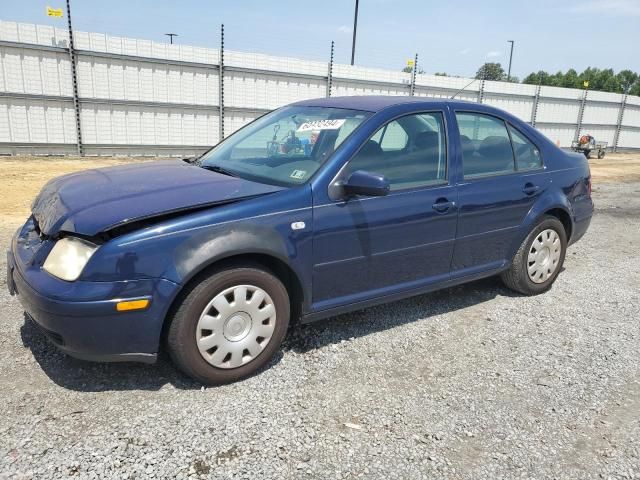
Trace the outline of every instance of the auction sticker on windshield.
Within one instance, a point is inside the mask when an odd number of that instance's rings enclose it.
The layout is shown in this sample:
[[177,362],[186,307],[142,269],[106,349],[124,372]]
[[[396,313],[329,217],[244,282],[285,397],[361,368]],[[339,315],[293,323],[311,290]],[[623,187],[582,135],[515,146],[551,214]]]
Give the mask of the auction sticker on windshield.
[[299,132],[311,131],[316,130],[328,130],[339,129],[344,123],[346,119],[329,119],[325,120],[318,120],[306,122],[300,125],[297,130]]

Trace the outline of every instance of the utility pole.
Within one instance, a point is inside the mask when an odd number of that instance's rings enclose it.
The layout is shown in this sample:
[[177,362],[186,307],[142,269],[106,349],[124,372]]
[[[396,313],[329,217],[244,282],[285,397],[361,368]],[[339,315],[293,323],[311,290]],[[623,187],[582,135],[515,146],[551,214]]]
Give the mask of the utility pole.
[[175,36],[179,36],[178,34],[174,33],[165,33],[165,35],[170,37],[170,44],[173,44],[173,37]]
[[510,82],[511,78],[511,73],[512,59],[513,55],[514,41],[512,40],[508,40],[508,43],[511,43],[510,55],[509,60],[508,72],[507,81]]
[[357,25],[358,13],[358,8],[359,0],[355,0],[355,11],[354,18],[353,33],[352,48],[351,61],[351,65],[354,65],[355,52],[356,38]]

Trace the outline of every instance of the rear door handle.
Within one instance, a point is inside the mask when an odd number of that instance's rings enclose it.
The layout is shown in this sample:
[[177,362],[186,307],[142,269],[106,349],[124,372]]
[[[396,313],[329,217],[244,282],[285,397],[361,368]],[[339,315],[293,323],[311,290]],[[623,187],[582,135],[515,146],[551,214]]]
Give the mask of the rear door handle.
[[437,202],[432,205],[432,207],[436,212],[441,213],[447,213],[451,208],[455,206],[455,202],[449,201],[445,198],[441,198],[436,201]]
[[540,187],[531,183],[526,183],[528,184],[525,184],[522,190],[524,194],[529,195],[529,196],[534,194],[540,190]]

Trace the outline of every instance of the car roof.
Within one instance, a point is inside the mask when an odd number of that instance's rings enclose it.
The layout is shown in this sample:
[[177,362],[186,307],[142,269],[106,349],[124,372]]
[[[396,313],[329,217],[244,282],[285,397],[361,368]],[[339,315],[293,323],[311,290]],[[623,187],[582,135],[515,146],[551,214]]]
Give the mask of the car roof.
[[341,108],[373,112],[377,112],[391,106],[403,104],[421,104],[426,107],[430,107],[446,105],[457,106],[464,106],[477,105],[477,103],[458,100],[453,100],[446,98],[434,98],[403,96],[343,96],[313,99],[300,101],[292,104],[298,106],[311,106]]
[[[411,105],[419,109],[442,109],[448,107],[456,111],[476,112],[482,114],[494,115],[509,122],[535,140],[537,145],[556,146],[548,138],[525,121],[506,111],[483,103],[446,98],[437,98],[402,96],[347,96],[311,99],[297,102],[291,105],[300,106],[310,106],[340,108],[378,113],[388,108]],[[411,107],[401,109],[408,111]]]

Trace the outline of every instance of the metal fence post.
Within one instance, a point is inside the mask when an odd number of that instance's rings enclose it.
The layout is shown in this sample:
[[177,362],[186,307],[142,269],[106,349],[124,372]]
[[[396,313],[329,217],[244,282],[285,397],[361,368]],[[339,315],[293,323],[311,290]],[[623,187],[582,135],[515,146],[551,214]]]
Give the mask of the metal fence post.
[[480,83],[480,87],[478,93],[478,103],[483,103],[484,96],[485,78],[482,78],[481,82]]
[[623,96],[619,111],[618,119],[615,133],[612,148],[613,152],[617,152],[618,148],[618,144],[620,132],[621,131],[624,114],[625,109],[628,95],[628,91]]
[[221,28],[220,33],[221,34],[219,56],[219,125],[219,142],[224,139],[224,24],[221,24]]
[[332,83],[332,76],[334,57],[334,41],[331,42],[330,59],[328,64],[327,85],[326,97],[330,97],[331,95]]
[[416,52],[414,59],[414,63],[412,71],[411,79],[410,92],[410,96],[414,96],[415,92],[415,86],[416,76],[418,64],[418,55]]
[[539,103],[541,88],[541,84],[539,84],[536,89],[535,95],[534,98],[534,102],[532,110],[531,124],[534,128],[536,124],[537,115],[538,111]]
[[583,117],[587,99],[588,90],[586,88],[581,102],[579,111],[578,115],[576,132],[575,133],[574,141],[578,141],[580,137],[580,132],[582,127]]
[[70,57],[72,81],[73,97],[73,101],[75,113],[77,142],[76,140],[77,152],[79,156],[84,156],[81,128],[80,110],[80,106],[78,89],[77,74],[76,57],[74,45],[74,39],[72,25],[70,4],[70,0],[66,0],[66,5],[68,24],[68,29],[69,41],[68,48]]

